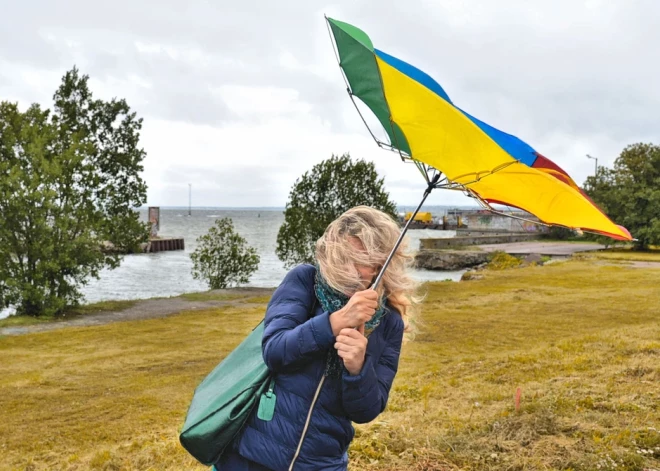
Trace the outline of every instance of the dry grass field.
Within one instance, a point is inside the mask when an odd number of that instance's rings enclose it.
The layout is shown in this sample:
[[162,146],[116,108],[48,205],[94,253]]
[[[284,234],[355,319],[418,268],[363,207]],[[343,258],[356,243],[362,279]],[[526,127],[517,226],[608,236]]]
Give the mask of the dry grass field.
[[[387,411],[370,424],[360,425],[350,451],[352,470],[640,470],[660,470],[660,268],[634,267],[587,258],[540,266],[483,271],[483,280],[429,284],[415,340],[406,343]],[[123,322],[0,338],[0,470],[204,470],[178,444],[178,434],[195,386],[260,320],[268,298],[261,297],[213,309],[183,312],[162,318]]]

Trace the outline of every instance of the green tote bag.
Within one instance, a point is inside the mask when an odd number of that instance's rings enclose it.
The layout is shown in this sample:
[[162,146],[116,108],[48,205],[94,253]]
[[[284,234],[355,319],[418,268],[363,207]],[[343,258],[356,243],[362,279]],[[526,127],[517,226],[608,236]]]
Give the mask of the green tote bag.
[[264,330],[263,319],[242,342],[208,374],[195,390],[179,439],[181,444],[195,459],[207,466],[214,463],[241,430],[257,403],[261,400],[259,412],[262,415],[262,407],[274,409],[274,401],[272,377],[262,357],[262,337]]

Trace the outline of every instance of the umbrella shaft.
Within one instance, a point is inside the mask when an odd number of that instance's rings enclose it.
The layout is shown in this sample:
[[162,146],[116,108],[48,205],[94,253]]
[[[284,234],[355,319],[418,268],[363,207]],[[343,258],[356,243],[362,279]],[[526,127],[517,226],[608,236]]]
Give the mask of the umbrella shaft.
[[[429,187],[427,188],[421,201],[411,216],[406,223],[395,245],[390,253],[376,279],[370,289],[376,289],[380,282],[383,276],[386,269],[403,239],[411,223],[414,219],[420,209],[433,188],[432,184],[429,184]],[[437,181],[437,177],[433,182]]]

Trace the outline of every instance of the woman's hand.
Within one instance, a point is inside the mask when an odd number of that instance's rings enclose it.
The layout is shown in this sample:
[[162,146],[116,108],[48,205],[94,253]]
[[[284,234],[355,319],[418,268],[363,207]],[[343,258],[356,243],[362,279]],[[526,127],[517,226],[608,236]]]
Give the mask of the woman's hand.
[[350,328],[346,328],[342,329],[336,339],[335,347],[340,358],[342,358],[345,367],[351,375],[355,376],[360,373],[364,363],[368,340],[364,335],[364,325],[362,324],[357,330]]
[[337,336],[343,328],[354,328],[364,324],[372,318],[378,306],[378,295],[376,291],[372,289],[359,291],[352,296],[344,307],[331,314],[329,318],[334,335]]

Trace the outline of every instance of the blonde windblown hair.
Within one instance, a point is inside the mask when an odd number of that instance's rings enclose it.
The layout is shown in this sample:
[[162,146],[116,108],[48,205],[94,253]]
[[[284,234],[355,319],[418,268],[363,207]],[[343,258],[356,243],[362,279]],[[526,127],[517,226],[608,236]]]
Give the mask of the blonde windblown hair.
[[[349,296],[361,289],[361,278],[355,266],[369,267],[375,270],[375,279],[400,235],[400,226],[392,217],[381,211],[367,206],[357,206],[345,212],[330,224],[323,235],[316,243],[316,258],[321,274],[330,287]],[[386,297],[388,302],[401,313],[407,333],[412,331],[410,322],[415,316],[419,299],[415,296],[419,284],[411,277],[410,270],[414,262],[414,254],[408,252],[408,241],[406,236],[398,248],[383,276],[377,290],[380,300]],[[350,242],[351,238],[358,239],[364,247],[364,251],[357,250]]]

